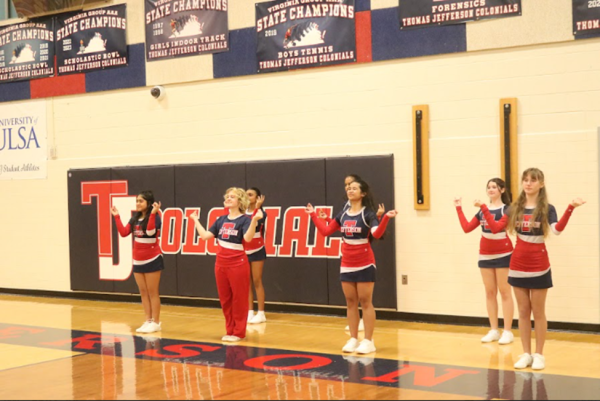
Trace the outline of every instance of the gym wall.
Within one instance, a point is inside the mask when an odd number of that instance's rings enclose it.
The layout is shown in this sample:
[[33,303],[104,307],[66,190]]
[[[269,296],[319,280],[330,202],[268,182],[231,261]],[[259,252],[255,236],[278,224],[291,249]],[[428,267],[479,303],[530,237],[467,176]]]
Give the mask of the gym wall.
[[[486,317],[484,291],[477,265],[479,233],[462,234],[452,200],[462,195],[466,215],[475,215],[472,199],[485,199],[486,180],[500,174],[498,101],[506,97],[518,97],[519,170],[534,166],[544,171],[551,202],[561,214],[574,197],[581,196],[589,202],[576,210],[564,234],[547,240],[556,285],[549,293],[547,313],[550,321],[599,324],[600,320],[600,268],[598,221],[598,128],[600,121],[599,39],[573,40],[570,23],[570,0],[554,0],[550,10],[545,0],[524,0],[523,17],[398,32],[397,1],[357,1],[357,21],[359,64],[255,76],[249,67],[255,62],[254,5],[250,3],[233,4],[230,11],[231,52],[214,55],[144,63],[143,2],[127,1],[129,18],[141,21],[129,24],[130,67],[110,71],[0,85],[0,101],[47,98],[50,143],[56,148],[56,158],[49,160],[47,181],[0,181],[3,224],[0,236],[3,251],[0,287],[71,291],[67,175],[69,170],[145,166],[196,164],[393,155],[394,199],[399,215],[395,223],[397,310],[401,312]],[[412,105],[430,105],[431,210],[416,212],[413,207]],[[150,97],[148,86],[165,84],[168,96],[159,102]],[[401,275],[408,275],[408,285],[400,284]]]

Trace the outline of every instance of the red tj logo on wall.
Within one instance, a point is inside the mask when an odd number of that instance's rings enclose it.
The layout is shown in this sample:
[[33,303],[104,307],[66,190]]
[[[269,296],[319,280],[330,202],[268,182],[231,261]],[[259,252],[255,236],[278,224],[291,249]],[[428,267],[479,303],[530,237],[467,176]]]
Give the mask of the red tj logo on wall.
[[[129,194],[127,181],[89,181],[81,182],[81,193],[80,206],[96,206],[99,279],[120,281],[129,279],[132,272],[132,236],[123,238],[119,236],[117,246],[113,243],[113,233],[116,229],[114,225],[111,209],[114,205],[119,211],[122,222],[125,226],[136,207],[136,196]],[[268,257],[340,258],[341,238],[327,238],[318,233],[310,221],[310,217],[305,211],[305,206],[291,206],[283,211],[280,206],[263,207],[267,214],[265,225],[265,248]],[[161,211],[162,223],[160,245],[164,254],[198,255],[216,255],[218,247],[216,240],[204,241],[199,238],[194,225],[189,218],[195,212],[200,215],[201,207],[178,208],[168,207]],[[208,229],[224,212],[223,206],[217,205],[209,209],[207,221],[201,223]],[[332,212],[332,206],[317,207],[317,211],[322,210],[330,217]],[[278,227],[283,228],[280,244],[275,244]],[[310,241],[311,229],[314,233],[314,241]]]

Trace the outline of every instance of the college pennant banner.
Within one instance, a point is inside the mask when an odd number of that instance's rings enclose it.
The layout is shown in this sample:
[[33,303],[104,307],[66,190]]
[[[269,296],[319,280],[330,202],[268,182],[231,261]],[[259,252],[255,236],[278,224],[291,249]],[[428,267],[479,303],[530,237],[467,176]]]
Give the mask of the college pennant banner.
[[56,49],[58,74],[63,75],[75,73],[81,73],[111,68],[127,66],[128,62],[126,35],[127,22],[126,15],[126,5],[123,4],[105,8],[58,15],[56,23]]
[[522,11],[521,0],[400,0],[399,9],[400,29],[440,25],[457,24],[475,20],[507,17],[521,15]]
[[355,62],[356,58],[355,14],[355,0],[278,0],[270,2],[256,4],[256,26],[258,46],[257,55],[259,73]]
[[0,83],[33,79],[54,76],[54,18],[51,17],[8,26],[0,27]]
[[593,34],[600,34],[600,0],[573,0],[573,32],[575,36]]
[[152,61],[173,58],[228,51],[229,47],[228,12],[228,0],[145,0],[146,50],[147,61]]

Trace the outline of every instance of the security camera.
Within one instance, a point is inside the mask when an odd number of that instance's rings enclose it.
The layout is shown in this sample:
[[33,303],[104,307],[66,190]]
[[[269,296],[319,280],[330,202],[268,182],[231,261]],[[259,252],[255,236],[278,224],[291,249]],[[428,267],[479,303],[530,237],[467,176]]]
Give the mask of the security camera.
[[152,88],[150,92],[153,98],[154,97],[156,99],[160,99],[164,97],[165,93],[165,91],[164,87],[160,86],[156,86]]

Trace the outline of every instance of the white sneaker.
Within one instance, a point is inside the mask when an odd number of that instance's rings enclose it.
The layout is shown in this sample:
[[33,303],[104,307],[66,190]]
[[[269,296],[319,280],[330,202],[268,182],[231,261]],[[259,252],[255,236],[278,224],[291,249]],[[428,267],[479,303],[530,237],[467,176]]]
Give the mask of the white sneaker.
[[533,370],[543,370],[545,367],[545,357],[540,354],[537,353],[533,354],[533,361],[532,366],[531,366]]
[[[364,326],[364,322],[362,318],[359,323],[358,331],[360,332],[365,330]],[[345,331],[349,331],[350,330],[349,326],[350,325],[346,326]]]
[[226,335],[222,337],[221,341],[226,342],[226,341],[230,341],[231,336],[230,335]]
[[362,340],[360,344],[356,350],[357,353],[362,354],[367,354],[375,352],[376,350],[374,343],[375,342],[365,339],[363,340]]
[[230,338],[226,341],[233,342],[238,342],[243,340],[242,338],[235,336],[234,337],[233,335],[228,337]]
[[530,354],[526,353],[519,356],[519,360],[514,364],[514,368],[517,369],[524,369],[532,365],[533,361],[533,357]]
[[258,324],[263,323],[267,321],[264,312],[258,312],[252,319],[248,321],[248,323],[253,324]]
[[359,344],[358,340],[355,338],[350,338],[352,339],[348,340],[344,347],[343,346],[342,351],[347,353],[351,353],[355,352]]
[[490,330],[481,340],[482,343],[489,343],[494,341],[498,341],[501,338],[498,330]]
[[510,331],[503,331],[502,335],[499,340],[498,343],[501,345],[506,345],[512,343],[514,340],[514,336],[512,332]]
[[144,334],[152,333],[156,332],[161,331],[161,326],[162,322],[157,324],[153,321],[152,321],[141,331],[139,332],[142,333],[146,333]]
[[143,325],[136,329],[136,332],[140,333],[144,332],[144,331],[149,324],[152,323],[152,320],[148,320],[143,323]]
[[252,310],[250,310],[248,314],[247,322],[250,323],[251,321],[254,317],[254,311]]

